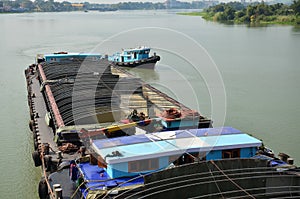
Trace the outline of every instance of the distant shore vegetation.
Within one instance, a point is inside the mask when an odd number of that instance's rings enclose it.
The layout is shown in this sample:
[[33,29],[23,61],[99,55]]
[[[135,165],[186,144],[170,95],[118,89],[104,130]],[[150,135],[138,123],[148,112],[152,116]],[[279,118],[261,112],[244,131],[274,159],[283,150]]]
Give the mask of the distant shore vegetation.
[[202,1],[185,2],[169,0],[163,3],[157,2],[158,3],[146,2],[122,2],[114,4],[101,4],[85,2],[83,3],[73,3],[66,1],[59,2],[52,0],[12,0],[0,0],[0,13],[12,13],[35,12],[53,12],[76,11],[87,11],[92,10],[105,11],[128,10],[147,10],[170,9],[202,9],[218,3],[218,1],[212,0]]
[[292,4],[290,5],[279,3],[269,5],[263,2],[259,3],[250,4],[246,5],[239,2],[222,3],[208,8],[200,12],[180,13],[178,14],[193,16],[200,16],[207,20],[215,21],[227,23],[246,23],[269,24],[279,24],[300,25],[300,0],[294,0]]

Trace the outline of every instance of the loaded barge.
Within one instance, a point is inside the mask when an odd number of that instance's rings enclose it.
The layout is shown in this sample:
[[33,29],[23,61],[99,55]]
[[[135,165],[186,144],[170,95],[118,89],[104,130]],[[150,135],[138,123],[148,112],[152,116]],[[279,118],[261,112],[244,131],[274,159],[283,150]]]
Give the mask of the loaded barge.
[[29,66],[25,71],[28,93],[28,102],[30,113],[29,127],[33,133],[34,145],[33,159],[35,167],[41,167],[43,176],[38,185],[39,198],[176,198],[186,198],[190,197],[203,198],[248,198],[289,197],[300,196],[300,181],[298,168],[293,165],[293,159],[282,153],[277,159],[273,153],[264,146],[261,140],[232,127],[212,127],[212,121],[196,111],[189,108],[124,70],[94,54],[72,55],[51,61],[39,54],[36,63]]

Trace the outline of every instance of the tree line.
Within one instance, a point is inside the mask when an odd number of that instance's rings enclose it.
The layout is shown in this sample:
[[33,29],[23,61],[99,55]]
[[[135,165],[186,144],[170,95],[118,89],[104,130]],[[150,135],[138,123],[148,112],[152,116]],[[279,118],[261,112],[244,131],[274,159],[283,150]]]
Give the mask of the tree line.
[[222,3],[208,8],[204,10],[202,14],[203,18],[216,21],[225,22],[248,23],[269,23],[296,24],[300,24],[300,0],[294,0],[292,4],[288,5],[280,3],[269,5],[264,2],[246,5],[238,2]]
[[[37,0],[33,1],[29,0],[17,0],[13,1],[7,0],[2,0],[0,3],[0,12],[54,12],[67,11],[90,10],[108,11],[119,10],[135,10],[148,9],[146,10],[153,9],[164,9],[173,8],[164,3],[140,2],[125,2],[114,4],[99,4],[86,2],[82,3],[73,3],[66,1],[61,2],[57,2],[53,0]],[[192,3],[176,1],[176,8],[191,9],[196,9],[208,7],[208,2],[198,1],[193,1]]]

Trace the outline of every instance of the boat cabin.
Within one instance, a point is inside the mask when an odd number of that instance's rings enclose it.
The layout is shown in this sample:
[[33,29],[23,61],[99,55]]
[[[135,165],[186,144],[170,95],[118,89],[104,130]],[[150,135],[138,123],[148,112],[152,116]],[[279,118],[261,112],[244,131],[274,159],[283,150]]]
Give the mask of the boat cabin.
[[93,150],[98,154],[98,163],[105,171],[110,178],[116,178],[128,176],[134,176],[168,168],[170,164],[179,165],[204,160],[215,160],[229,158],[250,158],[256,154],[258,147],[262,145],[261,141],[232,127],[224,127],[220,128],[192,129],[187,130],[167,131],[157,133],[153,133],[129,136],[93,141],[92,146]]
[[191,110],[179,110],[175,108],[171,108],[165,110],[161,113],[156,116],[161,119],[161,123],[164,129],[169,130],[175,130],[187,128],[198,128],[199,123],[200,115],[197,111]]
[[75,53],[61,52],[57,52],[59,53],[54,53],[42,55],[38,55],[37,60],[38,63],[44,62],[44,61],[48,63],[56,63],[61,62],[72,61],[75,59],[87,59],[87,58],[92,61],[98,61],[101,59],[101,55],[100,54],[86,53]]
[[128,49],[123,49],[121,53],[116,53],[111,56],[108,57],[108,60],[114,62],[132,62],[141,60],[150,58],[149,57],[150,49],[149,47],[142,47],[144,46],[136,48]]

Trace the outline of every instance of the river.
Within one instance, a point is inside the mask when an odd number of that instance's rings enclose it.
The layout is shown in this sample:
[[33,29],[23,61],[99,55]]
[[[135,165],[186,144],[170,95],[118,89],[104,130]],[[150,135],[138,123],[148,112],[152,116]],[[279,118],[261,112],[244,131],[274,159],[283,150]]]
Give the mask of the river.
[[134,47],[141,45],[147,45],[153,48],[162,58],[154,71],[138,69],[132,72],[157,87],[168,93],[192,108],[199,110],[204,115],[213,118],[215,126],[225,125],[234,127],[263,140],[265,145],[273,149],[275,153],[284,152],[292,156],[300,165],[300,157],[298,145],[300,140],[300,69],[299,65],[300,39],[300,29],[290,26],[273,25],[262,27],[250,27],[246,25],[228,25],[205,21],[199,17],[184,16],[176,15],[174,11],[119,11],[113,12],[30,13],[18,14],[0,14],[0,51],[1,55],[0,64],[1,71],[0,86],[1,96],[0,101],[1,105],[0,124],[1,129],[0,140],[0,159],[1,177],[0,188],[1,198],[38,198],[37,191],[37,185],[41,175],[40,168],[35,168],[31,156],[33,149],[32,134],[28,127],[29,116],[27,102],[26,82],[24,76],[24,69],[34,61],[36,54],[61,51],[76,52],[99,52],[103,54],[110,54],[123,48]]

